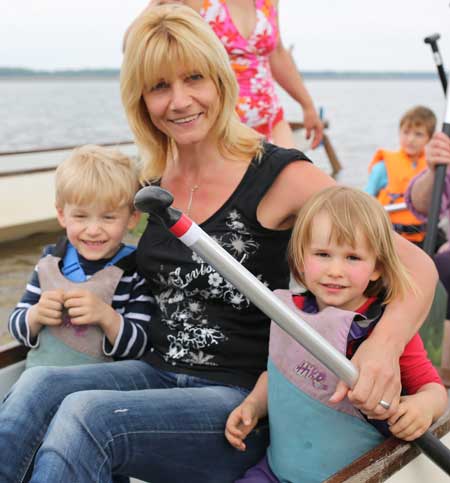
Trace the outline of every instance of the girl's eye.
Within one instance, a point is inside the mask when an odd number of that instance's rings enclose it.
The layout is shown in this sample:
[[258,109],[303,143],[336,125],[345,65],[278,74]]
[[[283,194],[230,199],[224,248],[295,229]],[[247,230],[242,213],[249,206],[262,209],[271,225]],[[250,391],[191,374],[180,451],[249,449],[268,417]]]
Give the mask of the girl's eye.
[[104,215],[103,219],[104,217],[104,219],[109,221],[117,219],[116,218],[116,216],[114,215]]
[[314,254],[318,257],[325,258],[329,256],[328,253],[324,252],[317,252]]
[[362,259],[359,256],[355,255],[349,255],[347,258],[352,261],[357,261]]
[[82,214],[76,214],[75,213],[74,218],[78,219],[82,219],[86,218],[86,215]]

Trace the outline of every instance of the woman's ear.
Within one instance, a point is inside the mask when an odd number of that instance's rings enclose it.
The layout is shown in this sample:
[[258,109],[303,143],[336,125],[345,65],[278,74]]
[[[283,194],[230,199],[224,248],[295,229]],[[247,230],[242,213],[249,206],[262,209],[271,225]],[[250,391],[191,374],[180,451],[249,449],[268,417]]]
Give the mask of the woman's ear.
[[140,220],[142,214],[141,212],[137,210],[133,210],[130,215],[130,217],[127,225],[129,230],[131,230],[135,228],[138,224]]

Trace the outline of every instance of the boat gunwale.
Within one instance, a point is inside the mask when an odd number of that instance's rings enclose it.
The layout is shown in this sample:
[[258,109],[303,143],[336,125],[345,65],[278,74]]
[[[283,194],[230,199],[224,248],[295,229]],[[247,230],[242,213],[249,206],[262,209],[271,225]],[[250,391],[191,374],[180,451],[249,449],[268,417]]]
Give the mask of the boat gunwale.
[[[386,480],[404,467],[421,453],[419,449],[413,444],[400,440],[392,436],[348,465],[344,468],[327,479],[322,483],[341,483],[345,482],[352,483],[360,482],[369,483],[378,483]],[[431,426],[430,430],[436,437],[441,438],[450,432],[450,408],[447,408],[447,412]]]

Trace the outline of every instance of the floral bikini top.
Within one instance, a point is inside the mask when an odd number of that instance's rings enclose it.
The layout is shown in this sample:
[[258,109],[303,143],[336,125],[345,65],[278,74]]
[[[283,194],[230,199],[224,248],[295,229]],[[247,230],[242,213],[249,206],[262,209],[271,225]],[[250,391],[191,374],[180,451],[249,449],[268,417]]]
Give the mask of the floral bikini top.
[[255,28],[249,38],[242,37],[233,22],[225,0],[204,0],[201,15],[208,23],[222,42],[230,58],[231,65],[236,75],[240,90],[237,111],[242,121],[252,127],[268,125],[270,133],[273,123],[281,107],[275,88],[268,57],[275,48],[278,42],[277,13],[270,0],[255,0],[256,13],[257,17]]

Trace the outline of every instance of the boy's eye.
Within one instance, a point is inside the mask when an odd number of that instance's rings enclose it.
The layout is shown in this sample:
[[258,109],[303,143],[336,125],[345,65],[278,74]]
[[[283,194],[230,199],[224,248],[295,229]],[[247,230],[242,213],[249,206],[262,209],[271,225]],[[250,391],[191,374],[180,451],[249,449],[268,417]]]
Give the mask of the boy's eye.
[[73,215],[74,217],[74,218],[78,219],[82,219],[86,218],[86,215],[85,214],[77,213]]
[[106,220],[114,220],[116,219],[116,215],[110,214],[109,215],[105,215],[102,217]]

